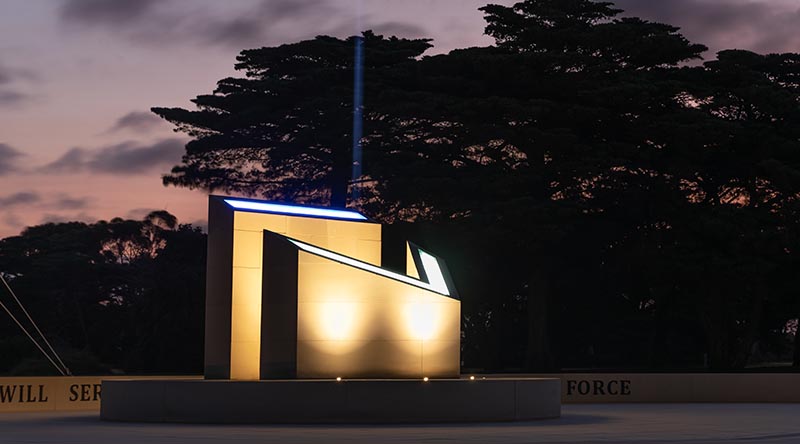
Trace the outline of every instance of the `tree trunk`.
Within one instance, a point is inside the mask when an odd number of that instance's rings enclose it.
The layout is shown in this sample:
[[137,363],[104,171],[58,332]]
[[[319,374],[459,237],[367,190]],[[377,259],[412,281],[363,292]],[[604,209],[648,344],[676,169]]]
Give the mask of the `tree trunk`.
[[753,296],[753,305],[749,313],[747,325],[740,339],[737,353],[733,366],[737,368],[744,368],[747,364],[752,354],[752,349],[758,335],[758,330],[761,324],[761,320],[763,312],[765,290],[759,287]]
[[334,158],[331,173],[329,177],[331,194],[330,201],[330,206],[342,208],[346,207],[348,194],[348,186],[352,171],[352,154],[350,149],[336,149],[333,154]]
[[70,294],[71,299],[74,303],[79,325],[82,333],[84,345],[83,350],[90,350],[91,348],[88,332],[82,307],[78,298],[74,292]]
[[493,303],[490,309],[492,321],[489,323],[488,328],[484,331],[485,339],[483,342],[485,349],[479,351],[481,366],[489,373],[498,372],[503,370],[502,363],[502,358],[503,340],[501,330],[501,308],[499,304]]
[[794,342],[793,359],[793,367],[800,370],[800,316],[798,316],[798,324],[797,328],[795,332]]
[[655,302],[652,322],[648,344],[647,359],[648,368],[655,368],[662,367],[664,363],[662,345],[663,341],[662,334],[663,334],[662,327],[664,315],[667,309],[666,297],[657,298],[650,290],[649,295]]
[[528,333],[528,339],[525,357],[525,367],[527,371],[552,371],[554,367],[554,362],[551,351],[549,334],[548,311],[549,287],[546,279],[540,272],[536,272],[535,277],[529,284],[527,301]]
[[707,334],[708,340],[708,369],[713,370],[725,370],[730,368],[730,362],[728,350],[727,331],[719,325],[709,325]]
[[712,370],[725,370],[730,368],[732,363],[730,348],[729,334],[725,302],[720,294],[714,294],[708,297],[710,298],[702,315],[707,342],[708,368]]
[[331,191],[330,206],[333,207],[342,208],[346,207],[347,201],[347,179],[343,180],[339,177],[338,180],[333,180],[331,186]]

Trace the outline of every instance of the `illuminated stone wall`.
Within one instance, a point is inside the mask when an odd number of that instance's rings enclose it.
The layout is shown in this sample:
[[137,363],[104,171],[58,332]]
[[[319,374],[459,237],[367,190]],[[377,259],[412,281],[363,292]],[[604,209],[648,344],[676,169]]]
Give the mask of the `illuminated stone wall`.
[[299,255],[298,293],[297,376],[306,378],[345,377],[453,377],[459,375],[460,337],[460,302],[454,299],[398,281],[301,251]]

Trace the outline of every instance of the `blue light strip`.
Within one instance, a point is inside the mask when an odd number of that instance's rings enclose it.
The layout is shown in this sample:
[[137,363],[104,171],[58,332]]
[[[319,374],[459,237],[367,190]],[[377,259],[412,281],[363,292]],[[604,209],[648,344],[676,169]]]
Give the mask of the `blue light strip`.
[[236,209],[282,214],[301,216],[306,216],[350,220],[367,220],[367,218],[359,213],[352,211],[332,209],[308,207],[271,203],[229,199],[223,199],[227,204]]

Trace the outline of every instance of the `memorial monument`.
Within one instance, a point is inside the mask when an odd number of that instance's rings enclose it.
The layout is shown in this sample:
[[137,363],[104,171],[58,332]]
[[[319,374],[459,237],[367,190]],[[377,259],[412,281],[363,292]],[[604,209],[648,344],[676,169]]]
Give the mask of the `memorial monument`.
[[[382,244],[382,226],[351,210],[296,205],[210,195],[206,303],[204,379],[104,380],[100,416],[107,420],[142,421],[276,423],[499,421],[558,417],[560,413],[560,384],[557,379],[460,377],[460,300],[444,260],[408,241],[404,250]],[[384,257],[405,254],[405,273],[380,266]]]
[[402,274],[381,268],[381,226],[352,211],[286,205],[212,196],[209,205],[209,238],[206,310],[205,378],[247,380],[299,378],[399,378],[458,377],[460,367],[460,303],[444,262],[440,259],[412,244],[407,244],[407,274]]

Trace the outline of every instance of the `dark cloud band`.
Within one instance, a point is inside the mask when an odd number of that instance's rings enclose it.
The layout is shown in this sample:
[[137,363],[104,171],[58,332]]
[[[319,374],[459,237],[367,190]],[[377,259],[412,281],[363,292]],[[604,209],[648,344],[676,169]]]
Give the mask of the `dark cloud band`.
[[800,4],[792,7],[785,3],[764,0],[740,2],[733,1],[697,0],[675,0],[663,1],[641,0],[616,0],[616,4],[626,12],[622,15],[637,16],[682,27],[682,31],[690,40],[709,46],[714,52],[725,49],[745,49],[763,53],[778,52],[800,52],[800,35],[797,31],[800,20]]
[[150,112],[133,111],[119,118],[109,130],[109,132],[114,132],[124,130],[131,130],[139,132],[148,131],[165,122],[164,121]]
[[16,91],[10,90],[0,90],[0,107],[11,107],[22,104],[31,97],[27,94]]
[[48,206],[62,210],[76,210],[88,208],[90,199],[87,197],[82,197],[78,198],[63,194],[56,197],[56,199]]
[[7,209],[8,208],[18,206],[27,205],[39,202],[41,200],[41,196],[38,193],[30,191],[23,192],[18,192],[4,197],[0,197],[0,207]]
[[426,37],[428,32],[417,24],[388,21],[376,21],[369,17],[363,17],[363,29],[355,29],[353,19],[354,11],[343,8],[348,3],[331,0],[255,0],[236,2],[222,14],[198,7],[187,13],[184,9],[192,2],[172,0],[148,1],[128,0],[66,0],[61,9],[60,16],[62,23],[78,27],[82,30],[89,28],[101,29],[140,44],[165,46],[169,45],[194,44],[209,45],[237,49],[284,43],[288,41],[311,38],[319,34],[328,34],[338,36],[348,36],[367,29],[372,29],[377,33],[410,37]]
[[20,152],[7,144],[0,143],[0,176],[17,171],[17,161],[24,155]]
[[163,45],[187,43],[216,45],[239,48],[250,45],[263,45],[269,38],[268,32],[280,22],[302,23],[304,26],[293,26],[294,29],[308,28],[312,35],[319,32],[319,24],[330,19],[333,7],[329,0],[263,0],[256,2],[244,2],[245,9],[228,8],[235,11],[225,15],[198,8],[186,13],[186,7],[189,3],[170,0],[66,0],[62,5],[59,16],[62,22],[68,25],[76,25],[83,29],[88,27],[99,28],[141,43]]
[[150,13],[156,4],[157,0],[67,0],[62,4],[60,12],[62,19],[86,24],[105,23],[118,24],[127,24]]
[[140,174],[149,172],[159,168],[169,167],[179,161],[184,150],[184,143],[181,139],[164,139],[151,145],[139,145],[132,142],[126,142],[101,148],[96,150],[89,150],[81,148],[72,148],[55,161],[41,168],[41,172],[56,173],[69,173],[86,172],[117,174]]

